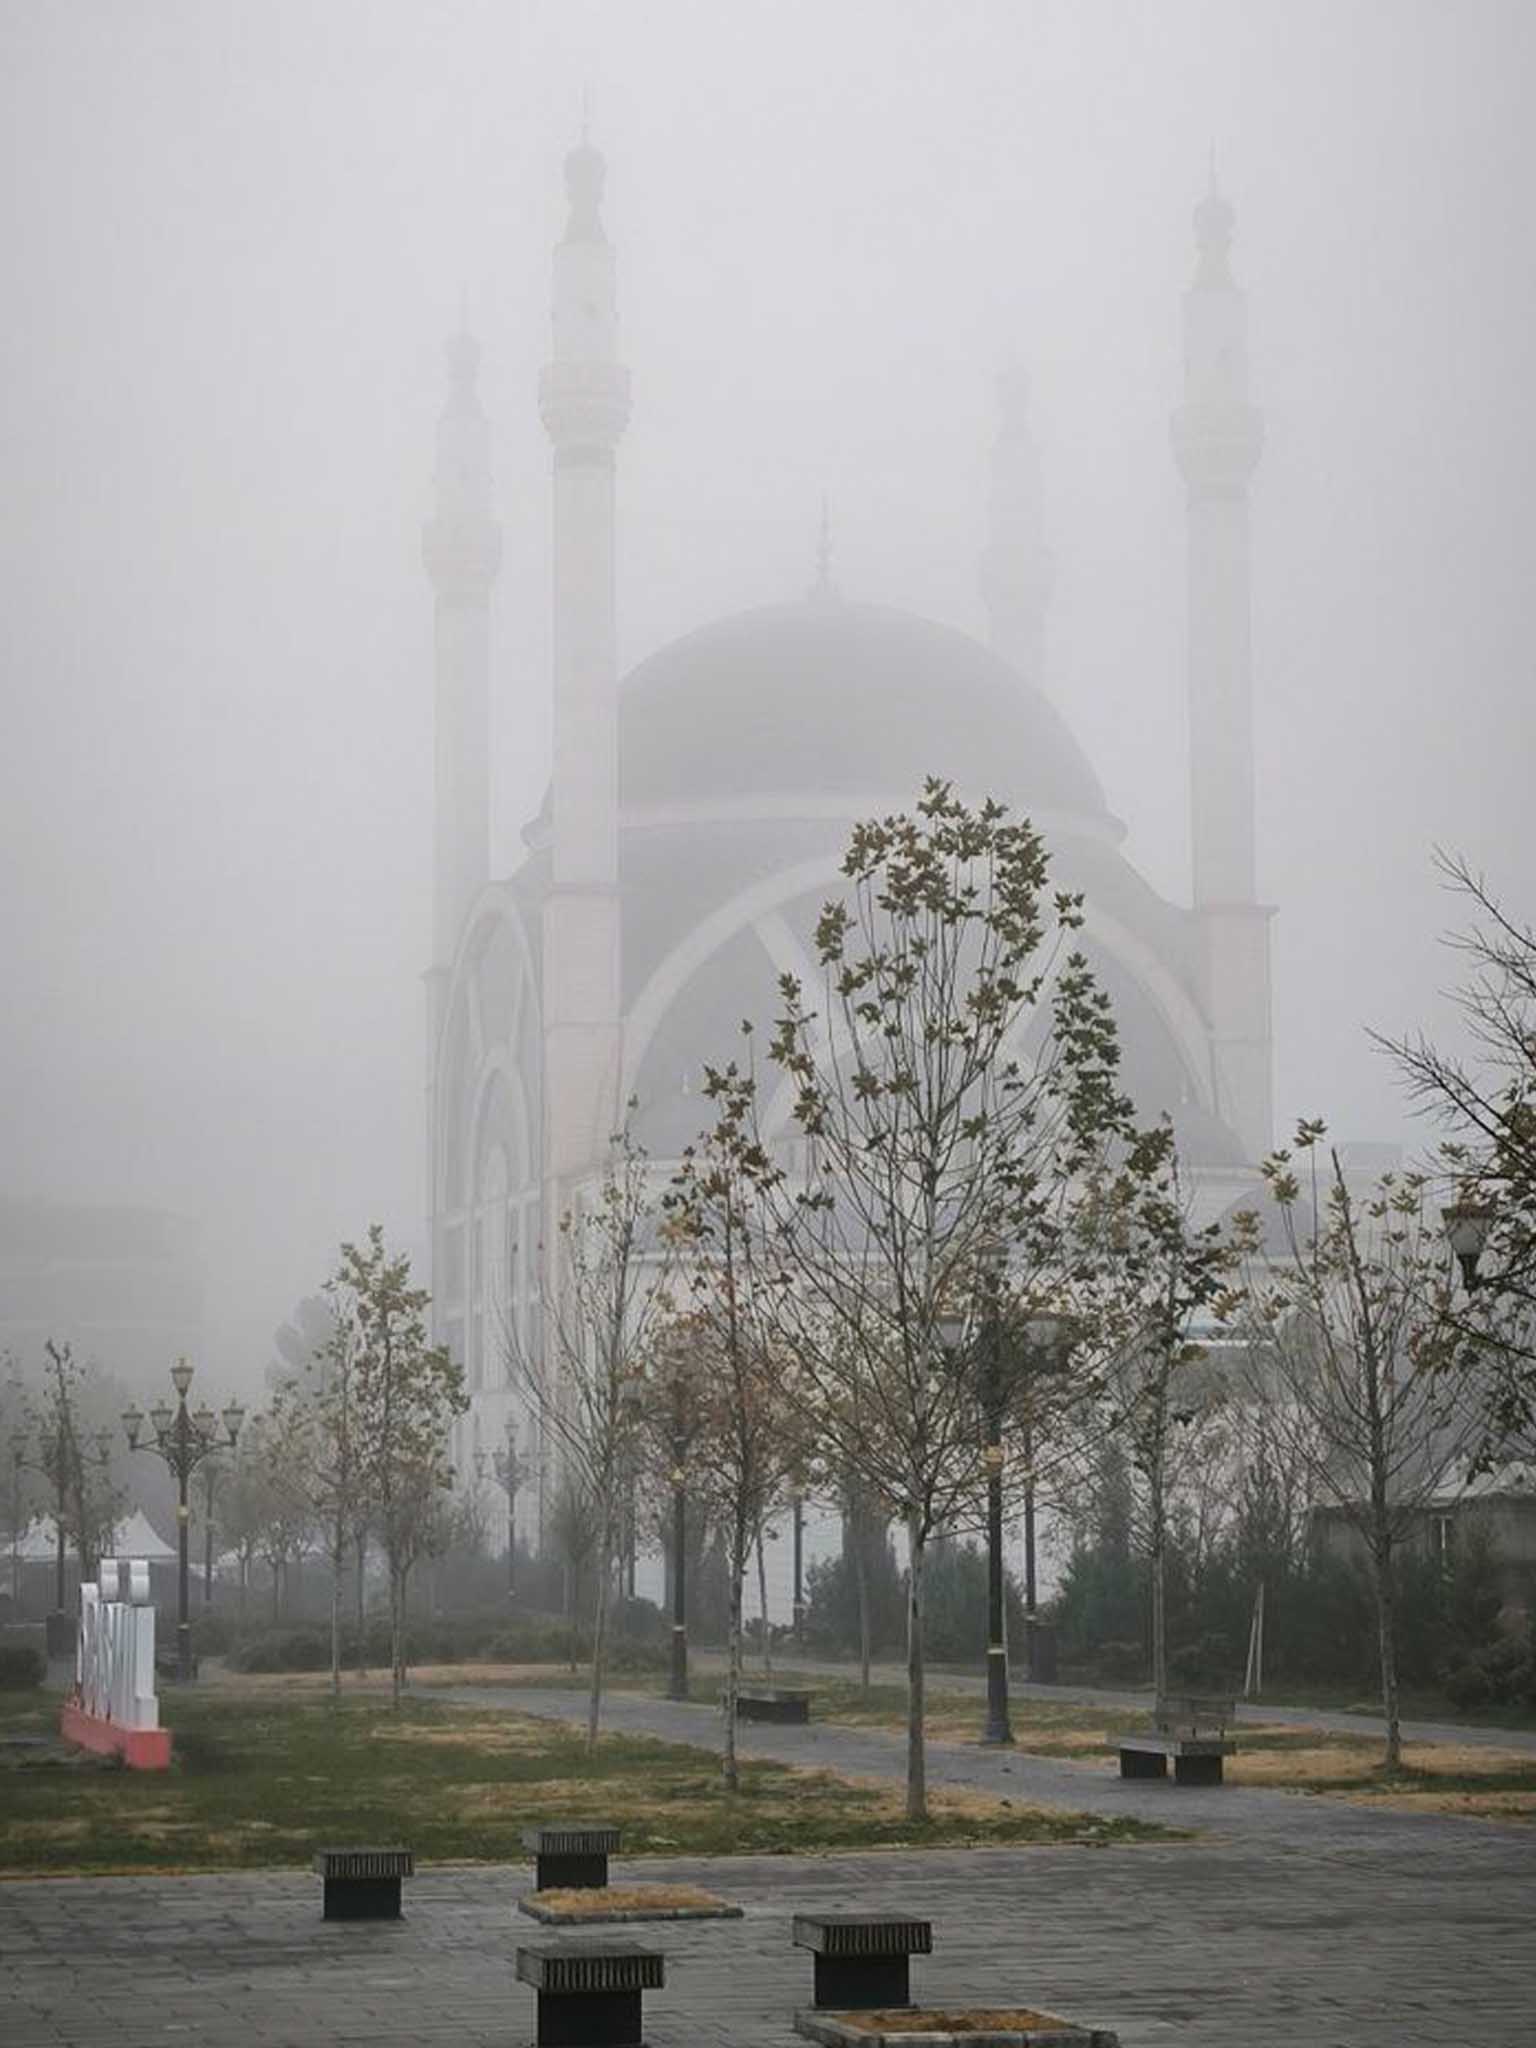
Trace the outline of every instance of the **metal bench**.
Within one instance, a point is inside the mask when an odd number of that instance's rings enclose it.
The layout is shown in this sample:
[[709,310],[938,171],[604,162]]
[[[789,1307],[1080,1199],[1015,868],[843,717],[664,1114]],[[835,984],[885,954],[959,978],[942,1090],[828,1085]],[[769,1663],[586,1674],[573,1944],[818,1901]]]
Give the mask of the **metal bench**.
[[324,1848],[314,1854],[313,1865],[323,1879],[323,1917],[328,1920],[360,1920],[399,1919],[401,1912],[401,1879],[414,1873],[413,1854],[408,1848]]
[[620,1828],[610,1825],[543,1825],[525,1829],[521,1837],[522,1847],[536,1857],[536,1889],[592,1889],[608,1886],[608,1857],[619,1850]]
[[784,1688],[753,1687],[738,1689],[736,1711],[738,1720],[787,1724],[806,1724],[810,1718],[811,1692]]
[[1226,1733],[1235,1716],[1235,1702],[1229,1698],[1170,1696],[1155,1702],[1152,1731],[1119,1736],[1111,1742],[1119,1754],[1120,1774],[1125,1779],[1166,1778],[1169,1758],[1173,1759],[1175,1783],[1207,1785],[1222,1783],[1224,1758],[1235,1752],[1236,1744]]
[[642,1992],[664,1985],[664,1955],[630,1944],[547,1944],[517,1948],[515,1962],[516,1976],[537,1992],[537,2048],[640,2048],[642,2037]]
[[865,2010],[910,2006],[909,1961],[911,1955],[932,1952],[932,1921],[877,1914],[796,1914],[792,1923],[792,1944],[811,1950],[814,1958],[813,2005],[818,2008]]

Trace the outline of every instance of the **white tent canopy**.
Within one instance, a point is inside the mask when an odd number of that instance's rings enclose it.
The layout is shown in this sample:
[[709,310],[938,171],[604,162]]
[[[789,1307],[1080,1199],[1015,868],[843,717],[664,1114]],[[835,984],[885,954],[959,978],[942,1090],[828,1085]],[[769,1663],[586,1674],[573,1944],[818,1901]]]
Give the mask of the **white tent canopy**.
[[[175,1548],[165,1543],[141,1509],[136,1509],[114,1528],[111,1542],[102,1555],[153,1562],[173,1562],[177,1555]],[[22,1533],[17,1545],[17,1554],[22,1562],[53,1562],[57,1552],[57,1527],[53,1517],[39,1517]]]

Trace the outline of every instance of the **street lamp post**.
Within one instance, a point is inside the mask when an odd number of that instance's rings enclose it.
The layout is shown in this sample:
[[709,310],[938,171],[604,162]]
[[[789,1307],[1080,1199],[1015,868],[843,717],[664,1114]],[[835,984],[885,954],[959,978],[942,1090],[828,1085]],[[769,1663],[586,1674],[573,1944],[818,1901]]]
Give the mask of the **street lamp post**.
[[675,1700],[687,1700],[689,1696],[689,1673],[686,1594],[687,1495],[685,1469],[680,1461],[673,1466],[669,1475],[672,1492],[673,1610],[668,1697]]
[[1058,1375],[1065,1371],[1076,1334],[1070,1318],[1054,1313],[1043,1313],[1029,1318],[1023,1329],[1023,1396],[1021,1424],[1021,1446],[1024,1460],[1023,1507],[1025,1558],[1025,1607],[1024,1624],[1027,1674],[1031,1681],[1037,1680],[1039,1629],[1037,1605],[1036,1512],[1033,1388],[1037,1378]]
[[797,1491],[792,1500],[793,1560],[793,1631],[797,1652],[803,1652],[805,1631],[804,1566],[804,1495]]
[[1446,1237],[1459,1265],[1464,1286],[1469,1295],[1476,1292],[1484,1280],[1479,1268],[1480,1259],[1487,1245],[1494,1221],[1494,1209],[1490,1206],[1468,1198],[1445,1207],[1442,1217]]
[[1003,1507],[1004,1450],[1003,1427],[1006,1400],[1004,1345],[1000,1295],[1005,1259],[999,1247],[984,1256],[982,1275],[983,1294],[980,1336],[983,1416],[985,1433],[984,1456],[987,1486],[988,1614],[987,1672],[987,1717],[981,1740],[987,1746],[1013,1746],[1009,1709],[1009,1683],[1006,1635]]
[[1002,1248],[987,1247],[980,1258],[978,1298],[971,1306],[973,1313],[942,1309],[935,1324],[940,1347],[951,1361],[962,1358],[968,1347],[973,1356],[983,1433],[982,1460],[986,1478],[988,1587],[986,1663],[987,1711],[981,1742],[988,1746],[1012,1746],[1013,1740],[1009,1716],[1003,1535],[1003,1484],[1005,1461],[1002,1440],[1006,1393],[1002,1323],[999,1297],[1003,1267]]
[[[220,1450],[235,1447],[245,1411],[239,1403],[231,1400],[219,1418],[205,1405],[194,1412],[188,1410],[187,1396],[194,1371],[183,1357],[170,1371],[177,1398],[176,1409],[162,1402],[149,1412],[154,1441],[140,1445],[139,1436],[146,1416],[134,1407],[124,1412],[122,1419],[130,1450],[154,1451],[162,1458],[177,1481],[178,1583],[177,1665],[179,1680],[189,1683],[192,1673],[191,1632],[189,1616],[189,1522],[188,1489],[192,1474],[206,1458]],[[215,1435],[220,1418],[226,1434],[222,1443]]]
[[22,1484],[22,1474],[28,1463],[27,1455],[28,1439],[24,1430],[17,1428],[10,1431],[9,1442],[11,1465],[10,1512],[11,1536],[11,1574],[13,1613],[18,1620],[21,1615],[20,1554],[20,1527]]
[[516,1595],[516,1504],[518,1488],[526,1473],[524,1462],[517,1448],[515,1423],[509,1418],[505,1424],[504,1443],[493,1451],[492,1462],[495,1478],[507,1497],[507,1593],[509,1600]]

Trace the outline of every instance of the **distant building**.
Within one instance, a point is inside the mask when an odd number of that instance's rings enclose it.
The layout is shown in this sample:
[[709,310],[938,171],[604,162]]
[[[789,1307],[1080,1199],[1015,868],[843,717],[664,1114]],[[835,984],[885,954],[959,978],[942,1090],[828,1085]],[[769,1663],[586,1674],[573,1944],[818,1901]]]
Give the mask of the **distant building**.
[[1040,654],[1050,577],[1025,379],[1005,375],[991,465],[989,537],[979,572],[988,629],[983,639],[838,589],[825,542],[808,594],[704,625],[618,678],[614,611],[615,467],[631,399],[616,340],[614,255],[601,223],[604,161],[585,141],[566,161],[569,220],[554,254],[553,349],[538,398],[553,448],[554,752],[549,799],[523,832],[527,852],[511,876],[490,875],[488,805],[489,602],[500,551],[475,343],[455,339],[423,557],[436,594],[436,835],[428,1080],[432,1285],[438,1333],[465,1365],[472,1397],[458,1463],[519,1419],[504,1365],[506,1323],[528,1330],[538,1290],[532,1262],[634,1096],[634,1135],[664,1165],[698,1132],[701,1063],[730,1054],[744,1007],[787,970],[809,975],[804,934],[836,878],[853,821],[913,806],[929,773],[1010,803],[1041,827],[1060,883],[1086,892],[1088,950],[1122,1025],[1125,1082],[1146,1117],[1169,1111],[1204,1215],[1232,1206],[1272,1141],[1271,912],[1255,890],[1247,491],[1262,448],[1262,419],[1247,397],[1246,303],[1228,267],[1233,211],[1213,188],[1195,212],[1196,269],[1184,301],[1185,391],[1172,416],[1173,452],[1187,490],[1192,901],[1167,901],[1130,864],[1098,778],[1048,694]]
[[0,1198],[0,1352],[9,1350],[30,1373],[40,1366],[44,1342],[70,1343],[79,1362],[95,1362],[132,1386],[162,1380],[167,1367],[182,1353],[197,1361],[203,1343],[204,1275],[197,1227],[181,1217],[150,1208],[31,1203]]
[[[1404,1546],[1442,1561],[1448,1570],[1459,1550],[1478,1537],[1485,1538],[1494,1554],[1505,1611],[1512,1617],[1536,1613],[1536,1466],[1516,1461],[1472,1478],[1466,1484],[1444,1487],[1416,1506],[1403,1510]],[[1363,1531],[1363,1510],[1331,1505],[1314,1509],[1313,1527],[1321,1545],[1328,1553],[1365,1569],[1370,1561]]]

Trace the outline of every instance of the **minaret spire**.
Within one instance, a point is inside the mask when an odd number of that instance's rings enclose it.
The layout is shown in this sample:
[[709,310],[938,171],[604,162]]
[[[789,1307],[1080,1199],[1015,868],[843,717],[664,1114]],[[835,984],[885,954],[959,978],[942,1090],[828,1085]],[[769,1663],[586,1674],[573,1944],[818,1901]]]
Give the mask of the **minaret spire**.
[[449,390],[437,429],[434,510],[423,530],[423,562],[435,591],[435,819],[433,965],[444,972],[451,963],[467,913],[489,874],[488,700],[489,598],[500,565],[501,535],[493,514],[488,423],[478,393],[479,348],[460,321],[460,330],[447,345]]
[[553,446],[554,602],[552,891],[544,912],[544,974],[546,1167],[559,1180],[592,1163],[617,1120],[620,1014],[618,872],[618,723],[615,612],[615,452],[629,415],[629,379],[617,356],[614,255],[602,222],[605,160],[585,137],[565,158],[568,221],[553,258],[553,352],[540,380],[540,413]]
[[1184,300],[1184,400],[1172,416],[1173,447],[1187,492],[1188,667],[1191,829],[1194,904],[1204,931],[1208,994],[1215,1046],[1217,1108],[1259,1158],[1271,1142],[1273,1084],[1269,983],[1268,909],[1256,902],[1248,492],[1263,446],[1263,417],[1249,400],[1246,301],[1231,272],[1234,211],[1216,183],[1213,152],[1209,188],[1194,211],[1197,269]]
[[1012,362],[997,378],[998,419],[991,460],[988,542],[979,565],[980,586],[989,621],[989,641],[995,652],[1031,682],[1040,685],[1044,666],[1044,622],[1053,579],[1051,557],[1044,543],[1039,454],[1030,420],[1030,380],[1021,365]]

